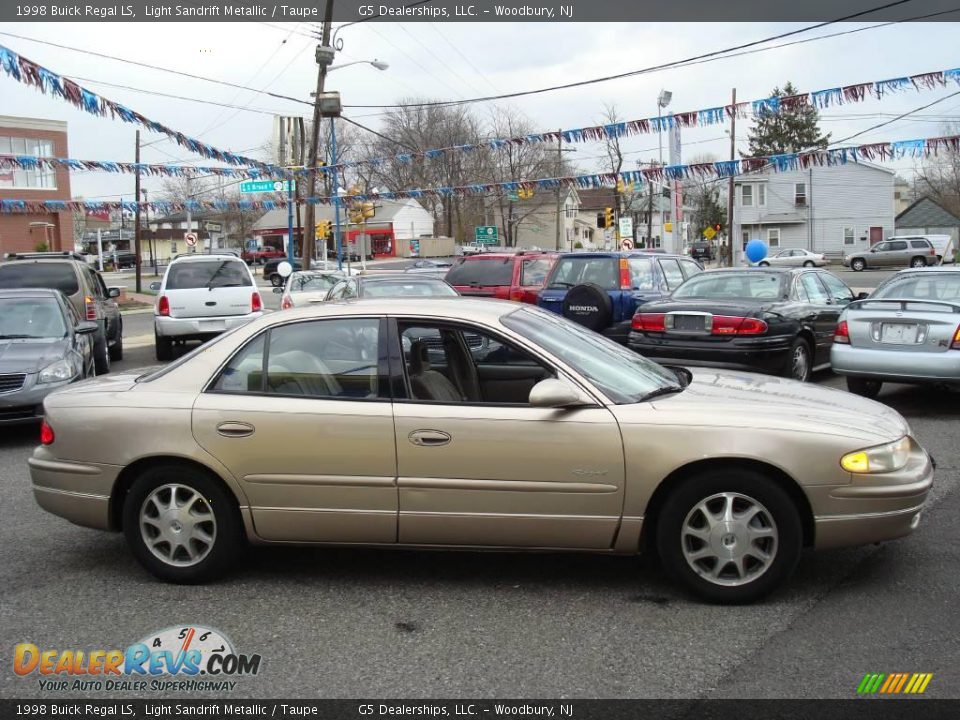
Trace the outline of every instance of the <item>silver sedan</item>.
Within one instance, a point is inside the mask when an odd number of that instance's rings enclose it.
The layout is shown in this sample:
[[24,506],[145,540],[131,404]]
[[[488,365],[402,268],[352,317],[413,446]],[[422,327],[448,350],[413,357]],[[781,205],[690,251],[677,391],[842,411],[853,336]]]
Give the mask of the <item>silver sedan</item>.
[[806,249],[794,248],[781,250],[775,254],[761,260],[756,264],[763,267],[769,266],[786,267],[825,267],[827,264],[824,254],[820,253],[814,253]]
[[902,270],[879,287],[867,299],[849,303],[839,318],[831,353],[831,364],[834,371],[847,377],[850,391],[869,397],[876,397],[884,381],[903,383],[939,383],[960,387],[960,330],[960,267],[937,267]]

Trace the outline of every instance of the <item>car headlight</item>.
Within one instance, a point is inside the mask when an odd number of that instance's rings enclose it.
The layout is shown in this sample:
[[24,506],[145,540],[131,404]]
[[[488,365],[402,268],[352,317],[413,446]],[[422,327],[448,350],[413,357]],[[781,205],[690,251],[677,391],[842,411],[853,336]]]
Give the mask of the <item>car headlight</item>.
[[44,367],[40,372],[38,380],[39,383],[50,383],[67,381],[73,378],[80,373],[80,364],[74,356],[69,357],[58,360]]
[[905,436],[897,441],[849,453],[841,458],[840,463],[844,470],[856,474],[893,472],[905,466],[908,460],[911,447],[911,441],[909,436]]

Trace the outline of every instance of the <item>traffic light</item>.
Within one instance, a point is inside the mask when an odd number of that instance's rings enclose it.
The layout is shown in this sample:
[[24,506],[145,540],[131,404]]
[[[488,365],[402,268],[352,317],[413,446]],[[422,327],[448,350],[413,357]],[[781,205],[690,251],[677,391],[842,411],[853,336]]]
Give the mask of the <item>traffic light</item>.
[[720,223],[716,223],[713,225],[713,229],[717,232],[721,232],[722,228],[722,224]]
[[604,229],[607,227],[606,223],[605,214],[601,212],[597,213],[596,222],[598,229]]
[[361,203],[361,211],[362,219],[366,220],[375,217],[375,207],[373,202],[366,201],[366,202]]
[[534,195],[534,190],[531,188],[521,188],[517,191],[517,195],[519,199],[531,199]]
[[331,232],[331,222],[328,220],[321,220],[316,223],[315,230],[316,237],[321,238],[325,238],[329,236]]
[[614,226],[613,208],[608,207],[604,209],[604,227],[609,228]]
[[363,217],[361,205],[358,203],[354,203],[348,209],[348,215],[350,223],[355,224],[361,224],[364,218]]

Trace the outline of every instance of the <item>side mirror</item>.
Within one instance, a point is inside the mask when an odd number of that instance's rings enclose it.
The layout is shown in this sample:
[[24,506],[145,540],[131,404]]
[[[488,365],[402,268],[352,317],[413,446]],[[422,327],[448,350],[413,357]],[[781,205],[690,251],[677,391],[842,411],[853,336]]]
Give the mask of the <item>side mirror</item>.
[[111,298],[116,298],[120,297],[121,293],[121,288],[117,287],[109,287],[108,290],[108,296]]
[[95,333],[99,328],[98,323],[91,321],[82,321],[74,327],[75,333],[83,335]]
[[155,292],[159,292],[161,288],[161,283],[157,281],[155,281],[150,283],[149,288],[150,290]]
[[861,300],[868,299],[871,293],[867,292],[859,292],[856,296],[855,300]]
[[590,404],[578,391],[567,383],[553,378],[549,378],[538,382],[530,391],[529,400],[530,406],[545,408],[562,408],[580,406]]
[[272,291],[274,295],[275,294],[282,294],[283,292],[283,287],[273,287]]

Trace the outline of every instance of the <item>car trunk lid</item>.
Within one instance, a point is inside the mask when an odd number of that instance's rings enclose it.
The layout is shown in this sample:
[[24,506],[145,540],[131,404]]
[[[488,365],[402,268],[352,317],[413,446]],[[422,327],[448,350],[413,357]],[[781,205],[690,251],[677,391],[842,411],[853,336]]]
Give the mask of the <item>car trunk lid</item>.
[[858,347],[897,352],[938,353],[950,351],[960,327],[960,304],[942,301],[921,300],[878,299],[857,301],[849,306],[845,314],[849,344],[853,347]]

